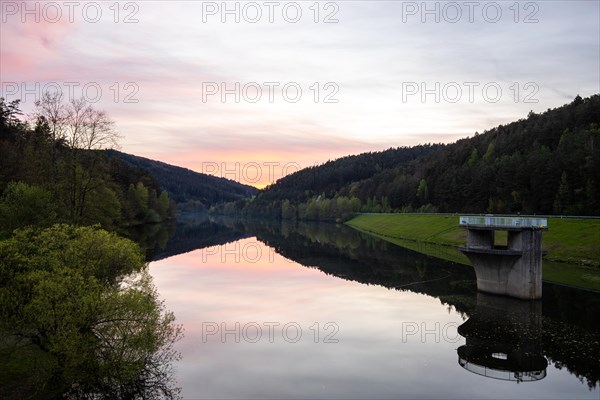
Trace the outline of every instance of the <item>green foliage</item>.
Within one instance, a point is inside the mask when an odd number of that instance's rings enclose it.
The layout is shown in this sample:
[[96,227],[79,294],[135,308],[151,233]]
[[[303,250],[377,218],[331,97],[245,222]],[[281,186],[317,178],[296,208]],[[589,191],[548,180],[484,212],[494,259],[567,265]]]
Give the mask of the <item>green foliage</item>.
[[[181,328],[173,325],[174,316],[164,310],[145,268],[145,257],[135,243],[99,228],[118,229],[124,226],[162,222],[171,218],[174,208],[166,192],[158,193],[157,185],[148,173],[90,149],[117,137],[109,131],[111,123],[103,112],[96,112],[81,101],[72,102],[68,107],[81,107],[98,122],[98,131],[90,131],[87,125],[80,126],[66,114],[59,121],[39,115],[33,128],[19,120],[18,101],[7,104],[0,98],[0,237],[12,237],[0,242],[0,340],[3,344],[0,353],[0,398],[171,398],[177,395],[170,382],[169,362],[178,357],[172,346],[181,335]],[[88,133],[79,136],[74,133],[79,127]],[[75,225],[52,225],[57,222],[68,222]],[[54,105],[60,106],[60,98],[53,98]],[[157,233],[164,244],[164,234]],[[106,136],[96,135],[102,129]],[[128,187],[134,188],[129,197]]]
[[18,338],[17,352],[27,349],[45,360],[41,377],[38,367],[30,369],[22,366],[23,381],[29,381],[32,374],[38,376],[35,384],[38,395],[51,389],[57,392],[89,396],[94,393],[111,394],[116,398],[139,396],[165,385],[167,377],[160,364],[178,357],[171,344],[181,336],[181,329],[173,325],[174,315],[165,311],[146,271],[143,256],[135,243],[94,227],[77,227],[66,225],[57,225],[44,230],[25,229],[16,231],[13,237],[0,243],[0,335],[6,340]]
[[[174,213],[174,206],[166,192],[159,192],[156,182],[146,171],[128,165],[122,160],[107,157],[104,152],[87,149],[96,146],[79,147],[77,142],[67,143],[64,132],[75,127],[66,126],[68,116],[64,116],[64,121],[54,121],[42,115],[37,118],[34,129],[19,120],[18,102],[6,103],[0,98],[0,193],[4,192],[0,201],[0,236],[9,234],[15,228],[29,226],[48,226],[55,222],[67,222],[78,225],[90,225],[99,223],[104,228],[114,230],[135,225],[162,222],[171,219]],[[55,105],[60,108],[60,99],[54,99]],[[132,195],[129,191],[131,185],[135,191]],[[91,138],[92,142],[97,143],[97,139]]]
[[471,168],[472,167],[477,163],[479,156],[479,154],[477,148],[473,148],[468,160],[468,164]]
[[[10,239],[0,243],[3,257],[8,257],[15,272],[42,271],[50,272],[57,266],[65,266],[76,270],[85,276],[93,276],[102,282],[109,283],[116,281],[119,277],[134,272],[138,272],[144,267],[144,259],[137,245],[132,241],[119,237],[116,233],[112,233],[93,227],[77,227],[69,225],[59,224],[40,231],[32,228],[18,230]],[[0,262],[3,267],[7,267],[6,259],[2,258]],[[11,274],[9,270],[3,273]]]
[[137,185],[130,184],[127,192],[126,201],[123,218],[131,225],[156,224],[171,218],[172,210],[170,200],[168,194],[164,190],[158,197],[156,191],[152,189],[149,190],[142,182],[138,182]]
[[416,195],[422,202],[426,202],[428,200],[429,196],[429,192],[426,180],[425,179],[421,179],[419,183],[419,184]]
[[136,213],[133,217],[138,220],[143,221],[144,217],[148,210],[148,191],[146,187],[140,182],[136,185],[130,184],[127,194],[127,199],[130,206]]
[[91,190],[87,198],[85,218],[83,222],[86,223],[97,223],[106,228],[115,228],[121,221],[121,204],[117,195],[116,192],[105,185],[99,185]]
[[490,161],[494,155],[495,150],[495,146],[494,142],[490,142],[488,146],[486,152],[483,157],[483,160],[486,161]]
[[15,229],[26,226],[39,227],[48,227],[57,220],[56,206],[51,193],[39,187],[29,185],[22,182],[11,182],[6,188],[0,199],[0,237],[9,235]]
[[296,219],[297,216],[296,213],[295,207],[292,206],[289,200],[285,199],[282,203],[281,208],[281,218],[284,219]]
[[171,206],[169,196],[167,192],[166,191],[162,191],[159,196],[157,204],[157,208],[156,210],[159,216],[163,219],[167,219],[169,215]]
[[[355,197],[366,203],[367,197],[382,196],[375,187],[362,185],[362,181],[391,170],[395,170],[425,155],[434,153],[444,146],[435,144],[407,147],[391,148],[381,152],[370,152],[357,155],[343,157],[334,161],[329,161],[319,166],[309,167],[282,178],[259,194],[253,204],[253,213],[260,213],[260,209],[270,201],[288,199],[293,202],[304,203],[308,202],[310,198],[321,195],[330,199],[339,195],[351,198]],[[413,198],[417,186],[411,190]]]

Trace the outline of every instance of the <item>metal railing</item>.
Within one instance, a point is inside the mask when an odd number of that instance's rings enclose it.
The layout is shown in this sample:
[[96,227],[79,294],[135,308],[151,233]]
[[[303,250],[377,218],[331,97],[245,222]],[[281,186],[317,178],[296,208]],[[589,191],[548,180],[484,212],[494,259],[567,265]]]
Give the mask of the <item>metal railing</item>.
[[[388,212],[384,213],[366,212],[356,212],[352,215],[416,215],[428,215],[451,216],[459,216],[461,213],[456,212],[452,213],[426,213],[408,212],[404,213],[400,212]],[[575,219],[600,219],[600,216],[592,216],[570,215],[564,215],[530,214],[524,214],[520,217],[546,218]],[[514,214],[494,214],[494,216],[502,217],[503,216],[514,216]],[[479,213],[481,214],[469,214],[476,216],[486,216],[487,214]]]
[[464,359],[459,356],[459,365],[465,369],[473,373],[490,378],[501,380],[520,382],[534,382],[545,378],[547,374],[546,369],[535,371],[513,371],[496,369],[472,363]]
[[460,226],[466,226],[471,225],[492,227],[511,228],[548,228],[548,223],[546,218],[518,217],[479,216],[460,216],[459,222]]

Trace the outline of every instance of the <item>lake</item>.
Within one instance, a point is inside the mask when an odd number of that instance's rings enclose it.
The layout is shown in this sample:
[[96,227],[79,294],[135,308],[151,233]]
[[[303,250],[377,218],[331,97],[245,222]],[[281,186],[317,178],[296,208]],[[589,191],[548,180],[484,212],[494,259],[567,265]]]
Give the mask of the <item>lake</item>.
[[321,223],[268,223],[202,219],[180,224],[166,248],[156,251],[149,268],[162,299],[185,329],[185,337],[176,344],[183,358],[175,364],[175,378],[185,399],[290,398],[519,398],[599,398],[600,361],[600,294],[544,283],[543,301],[529,302],[476,293],[474,269],[404,249],[345,227]]

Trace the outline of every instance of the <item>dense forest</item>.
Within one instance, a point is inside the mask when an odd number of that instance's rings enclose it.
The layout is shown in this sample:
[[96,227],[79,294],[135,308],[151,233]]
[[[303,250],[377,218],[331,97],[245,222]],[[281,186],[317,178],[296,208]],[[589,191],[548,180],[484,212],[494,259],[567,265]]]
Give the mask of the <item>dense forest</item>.
[[191,170],[160,162],[110,149],[105,151],[109,158],[115,158],[134,168],[138,168],[148,172],[156,181],[158,185],[168,193],[170,198],[176,202],[178,209],[208,210],[212,205],[225,202],[229,202],[255,195],[259,189],[227,179],[195,172]]
[[584,99],[578,96],[569,104],[538,114],[532,112],[525,118],[446,145],[441,144],[399,148],[347,157],[302,170],[283,178],[263,191],[255,199],[243,200],[212,208],[217,213],[251,215],[289,219],[307,219],[311,220],[346,219],[354,212],[448,212],[554,214],[565,215],[600,215],[600,183],[597,178],[600,167],[600,94]]
[[104,229],[117,230],[123,227],[162,222],[172,217],[174,206],[166,191],[161,191],[153,177],[145,170],[131,166],[117,159],[107,157],[99,148],[103,146],[116,144],[118,137],[107,115],[80,101],[65,103],[58,96],[46,95],[37,105],[33,124],[22,121],[18,100],[7,104],[0,98],[0,221],[0,235],[7,236],[16,228],[25,226],[46,227],[59,222],[81,225],[100,224]]

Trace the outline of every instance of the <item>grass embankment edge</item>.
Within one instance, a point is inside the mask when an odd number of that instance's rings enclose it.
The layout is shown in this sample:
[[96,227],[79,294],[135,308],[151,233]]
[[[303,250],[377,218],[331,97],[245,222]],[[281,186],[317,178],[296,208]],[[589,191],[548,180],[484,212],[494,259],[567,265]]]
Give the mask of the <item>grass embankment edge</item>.
[[[543,277],[544,281],[582,288],[600,291],[600,219],[548,218],[549,231],[544,232],[543,244],[548,253],[543,262]],[[458,215],[420,214],[360,214],[345,223],[352,228],[395,244],[427,255],[467,265],[472,265],[467,257],[458,250],[458,246],[466,244],[466,231],[458,226]],[[499,233],[496,238],[500,243],[507,238]]]

